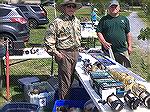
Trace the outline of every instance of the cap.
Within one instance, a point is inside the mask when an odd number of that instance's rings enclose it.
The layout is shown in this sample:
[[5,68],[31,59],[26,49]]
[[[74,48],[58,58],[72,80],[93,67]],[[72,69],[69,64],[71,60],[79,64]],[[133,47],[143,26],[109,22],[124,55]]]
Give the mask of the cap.
[[97,8],[92,9],[95,11],[98,11]]
[[109,7],[113,5],[117,5],[118,7],[119,3],[117,0],[112,0],[109,5]]

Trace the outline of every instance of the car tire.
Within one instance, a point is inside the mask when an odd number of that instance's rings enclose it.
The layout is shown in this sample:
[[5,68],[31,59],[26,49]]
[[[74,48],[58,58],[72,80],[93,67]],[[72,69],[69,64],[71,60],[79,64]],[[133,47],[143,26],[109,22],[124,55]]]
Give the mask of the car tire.
[[8,38],[9,44],[9,48],[12,48],[13,46],[13,42],[11,41],[14,41],[13,37],[11,35],[7,34],[0,34],[0,39],[2,39],[4,45],[5,44],[6,46],[6,41]]
[[29,19],[28,22],[30,28],[37,28],[38,26],[38,24],[36,20],[34,19]]

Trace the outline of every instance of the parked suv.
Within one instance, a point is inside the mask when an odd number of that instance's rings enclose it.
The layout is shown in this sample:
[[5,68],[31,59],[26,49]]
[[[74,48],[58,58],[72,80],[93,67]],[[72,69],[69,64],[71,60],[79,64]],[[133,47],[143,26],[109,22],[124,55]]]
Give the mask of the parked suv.
[[44,25],[49,23],[49,19],[48,21],[46,10],[45,10],[39,5],[24,4],[11,4],[14,5],[20,8],[20,9],[28,19],[28,23],[30,28],[36,28],[40,25]]
[[19,8],[14,6],[2,4],[0,4],[0,39],[1,41],[4,40],[8,39],[12,41],[23,41],[25,42],[29,40],[29,29],[26,17],[24,15]]

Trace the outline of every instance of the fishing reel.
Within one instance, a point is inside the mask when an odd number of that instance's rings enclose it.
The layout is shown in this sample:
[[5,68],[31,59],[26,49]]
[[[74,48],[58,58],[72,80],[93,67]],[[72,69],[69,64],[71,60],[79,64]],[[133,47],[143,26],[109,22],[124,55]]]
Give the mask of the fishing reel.
[[150,109],[150,93],[147,91],[142,91],[139,96],[139,97],[147,108]]
[[132,87],[132,89],[133,93],[137,95],[143,103],[149,110],[150,108],[150,94],[147,90],[146,92],[146,87],[144,85],[137,83],[135,83]]
[[83,62],[84,70],[87,74],[88,73],[91,71],[92,71],[92,64],[91,64],[89,59],[84,59]]
[[136,108],[140,105],[141,101],[141,100],[132,93],[130,89],[129,91],[126,91],[128,92],[124,95],[124,99],[126,103],[130,108],[130,109],[135,110],[133,109],[138,109]]
[[109,106],[110,106],[113,111],[121,111],[123,109],[124,105],[124,104],[113,92],[111,95],[107,97],[107,101],[106,101]]

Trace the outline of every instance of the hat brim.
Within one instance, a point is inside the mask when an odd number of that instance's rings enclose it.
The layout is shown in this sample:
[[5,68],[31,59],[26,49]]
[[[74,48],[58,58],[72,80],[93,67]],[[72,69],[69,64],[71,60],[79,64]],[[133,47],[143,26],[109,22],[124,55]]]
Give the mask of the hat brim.
[[59,12],[64,12],[64,6],[70,4],[75,4],[76,6],[75,10],[76,9],[77,10],[81,8],[82,6],[82,4],[81,3],[77,3],[71,2],[73,3],[69,2],[71,3],[62,3],[58,5],[56,5],[56,10]]
[[113,6],[111,5],[119,6],[119,4],[110,4],[109,7]]
[[113,2],[109,4],[109,7],[113,5],[119,6],[119,2]]

